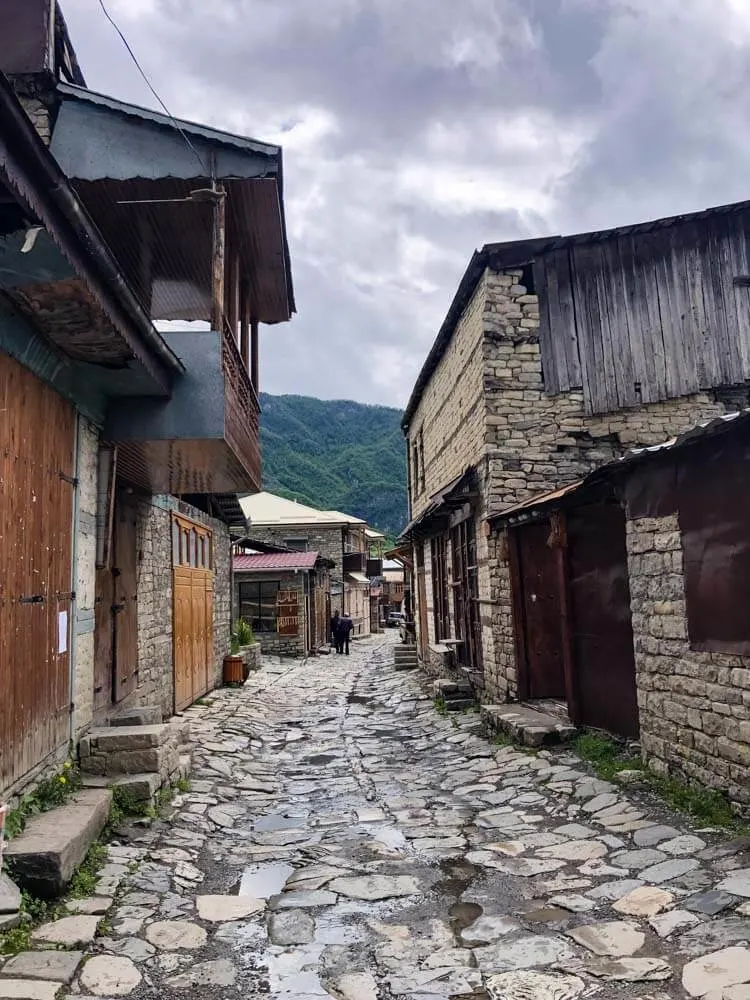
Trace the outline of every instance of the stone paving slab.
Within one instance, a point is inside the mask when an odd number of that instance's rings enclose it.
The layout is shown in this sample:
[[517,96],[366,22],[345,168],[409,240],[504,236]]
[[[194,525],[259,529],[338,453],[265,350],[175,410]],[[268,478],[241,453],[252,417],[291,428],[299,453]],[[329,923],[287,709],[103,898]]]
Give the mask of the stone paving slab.
[[[189,710],[194,766],[191,790],[176,797],[171,821],[131,826],[110,849],[110,863],[97,891],[105,897],[120,889],[101,933],[85,946],[86,958],[69,987],[77,998],[131,996],[135,1000],[199,996],[232,1000],[263,995],[275,1000],[401,1000],[446,1000],[474,995],[497,1000],[686,1000],[747,1000],[750,993],[750,886],[746,843],[701,830],[641,797],[637,788],[598,781],[565,746],[525,750],[491,745],[475,712],[446,719],[435,711],[427,678],[395,670],[392,635],[357,642],[350,657],[265,662],[242,689],[215,692],[207,704]],[[28,992],[45,982],[12,976],[8,964],[0,983],[21,982]]]

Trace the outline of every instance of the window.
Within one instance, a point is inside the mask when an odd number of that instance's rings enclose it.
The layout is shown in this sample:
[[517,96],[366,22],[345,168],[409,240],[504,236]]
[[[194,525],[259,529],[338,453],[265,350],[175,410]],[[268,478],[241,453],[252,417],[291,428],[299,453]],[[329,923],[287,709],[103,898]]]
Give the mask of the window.
[[277,628],[276,616],[277,602],[277,595],[280,588],[280,581],[260,581],[258,582],[240,582],[239,587],[239,616],[247,621],[256,633],[276,632]]
[[299,537],[297,538],[289,538],[282,540],[285,547],[294,551],[301,551],[303,552],[308,550],[308,537]]
[[211,530],[177,515],[173,515],[172,526],[172,558],[173,566],[196,569],[209,570],[213,569],[212,536]]
[[432,540],[431,545],[431,560],[435,633],[436,643],[450,637],[447,567],[447,539],[443,536]]
[[482,643],[479,601],[477,552],[475,526],[473,518],[468,518],[452,529],[452,554],[454,605],[456,628],[456,637],[463,640],[458,649],[458,660],[472,672],[474,683],[483,686]]

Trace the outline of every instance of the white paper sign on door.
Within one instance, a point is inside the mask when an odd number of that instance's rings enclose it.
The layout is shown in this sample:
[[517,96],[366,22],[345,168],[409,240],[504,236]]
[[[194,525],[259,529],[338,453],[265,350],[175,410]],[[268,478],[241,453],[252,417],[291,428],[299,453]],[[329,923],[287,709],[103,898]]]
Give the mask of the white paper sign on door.
[[59,655],[67,652],[68,644],[68,611],[62,611],[58,613],[58,636],[57,651]]

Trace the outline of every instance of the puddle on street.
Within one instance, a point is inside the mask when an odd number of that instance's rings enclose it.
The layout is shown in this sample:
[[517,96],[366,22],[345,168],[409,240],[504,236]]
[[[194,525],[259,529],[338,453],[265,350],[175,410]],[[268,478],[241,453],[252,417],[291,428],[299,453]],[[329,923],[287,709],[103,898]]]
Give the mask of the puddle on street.
[[272,996],[283,997],[302,997],[319,996],[324,997],[328,995],[321,982],[318,971],[324,945],[314,944],[296,947],[292,950],[279,952],[272,948],[267,956],[270,991]]
[[304,822],[306,818],[306,814],[271,814],[259,817],[254,820],[253,827],[256,832],[276,832],[291,829],[299,829],[304,827]]
[[295,870],[292,865],[284,863],[255,864],[244,871],[236,892],[240,896],[247,896],[265,900],[281,892],[287,880]]
[[452,930],[457,937],[464,930],[470,926],[483,915],[483,909],[479,904],[468,902],[459,902],[450,907],[449,914],[449,919]]
[[540,907],[525,912],[523,915],[524,920],[534,923],[549,923],[568,920],[572,917],[570,912],[558,907]]

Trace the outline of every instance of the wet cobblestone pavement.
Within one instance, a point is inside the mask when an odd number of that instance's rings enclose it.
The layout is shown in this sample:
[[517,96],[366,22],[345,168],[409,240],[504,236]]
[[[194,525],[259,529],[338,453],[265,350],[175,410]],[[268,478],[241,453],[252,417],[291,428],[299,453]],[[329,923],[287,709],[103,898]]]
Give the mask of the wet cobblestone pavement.
[[671,998],[706,995],[710,1000],[750,999],[750,855],[747,844],[687,828],[683,820],[635,802],[635,794],[592,778],[569,751],[529,753],[492,745],[481,732],[476,713],[444,718],[435,711],[418,674],[395,672],[391,636],[357,642],[351,657],[327,657],[304,663],[266,664],[242,691],[218,691],[209,705],[190,710],[195,754],[191,791],[178,797],[172,821],[138,830],[112,848],[101,891],[120,885],[116,901],[69,990],[91,996],[337,998],[344,1000],[489,996],[496,1000],[531,998]]

